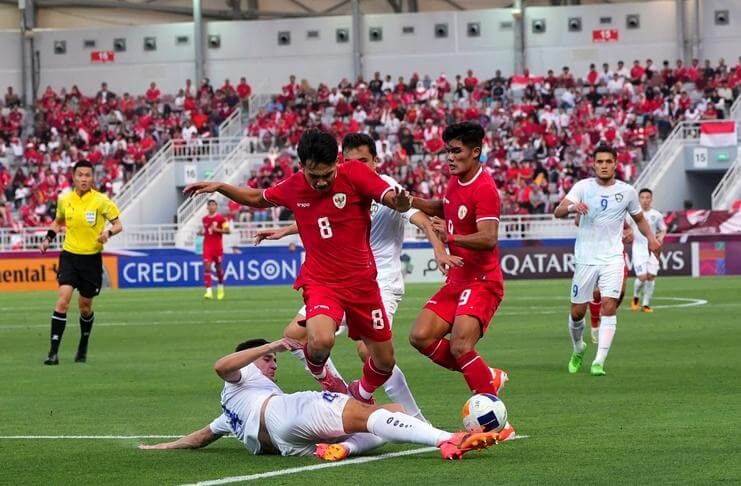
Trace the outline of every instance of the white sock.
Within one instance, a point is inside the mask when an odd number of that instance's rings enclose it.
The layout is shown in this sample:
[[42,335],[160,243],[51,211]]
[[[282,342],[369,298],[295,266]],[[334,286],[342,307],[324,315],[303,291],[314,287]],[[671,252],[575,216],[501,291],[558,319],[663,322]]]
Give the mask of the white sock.
[[641,291],[643,288],[643,283],[640,279],[636,278],[634,281],[634,295],[633,293],[634,298],[639,298]]
[[362,381],[360,381],[359,384],[358,389],[360,394],[362,398],[366,399],[366,400],[371,398],[373,396],[373,392],[366,390],[362,385]]
[[436,428],[429,424],[404,413],[395,412],[391,412],[385,409],[378,409],[371,414],[367,421],[367,427],[368,431],[389,442],[405,442],[433,446],[437,446],[444,441],[448,440],[452,437],[451,433]]
[[613,316],[602,316],[601,319],[599,331],[598,350],[593,364],[595,363],[604,365],[604,363],[609,352],[616,329],[617,318],[614,314]]
[[398,366],[394,366],[391,376],[383,385],[385,391],[389,398],[395,403],[402,405],[407,413],[412,416],[421,420],[425,420],[410,390],[405,377],[402,371]]
[[340,443],[348,449],[350,455],[358,455],[383,445],[385,441],[379,437],[371,433],[353,433],[346,439]]
[[645,281],[642,306],[649,306],[655,287],[655,280]]
[[583,351],[586,345],[583,340],[584,318],[578,321],[574,321],[572,316],[569,313],[569,318],[568,325],[573,346],[574,352],[579,353]]

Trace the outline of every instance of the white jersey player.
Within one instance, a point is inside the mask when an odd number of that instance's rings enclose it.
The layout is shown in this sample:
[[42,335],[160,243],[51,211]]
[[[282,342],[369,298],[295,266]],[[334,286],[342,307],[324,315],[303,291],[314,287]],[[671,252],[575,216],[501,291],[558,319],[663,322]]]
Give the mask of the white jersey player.
[[[389,322],[393,324],[393,317],[404,294],[404,284],[401,255],[406,223],[410,222],[423,230],[433,246],[435,257],[444,273],[452,265],[460,266],[463,262],[457,257],[448,255],[443,245],[435,233],[429,218],[423,213],[415,209],[402,213],[374,203],[371,208],[371,220],[370,243],[377,267],[377,280]],[[343,140],[343,153],[345,160],[359,160],[375,170],[377,158],[374,140],[366,134],[354,133],[346,136]],[[424,418],[410,391],[404,375],[398,366],[394,366],[392,375],[384,385],[384,389],[391,400],[402,405],[408,413],[418,418]],[[346,393],[346,383],[330,359],[320,382],[325,390]],[[305,318],[305,307],[302,307],[284,332],[284,336],[303,341],[306,339],[306,331],[300,324]],[[258,244],[262,239],[279,239],[287,235],[297,233],[296,224],[285,228],[259,231],[257,235]],[[367,361],[368,351],[360,340],[357,344],[360,360]],[[385,175],[380,176],[392,186],[398,185],[394,179]],[[306,358],[300,350],[292,354],[302,361]]]
[[[633,298],[631,304],[631,310],[636,311],[640,309],[644,312],[650,313],[654,310],[650,307],[650,301],[655,288],[655,280],[659,270],[659,259],[648,250],[648,240],[635,230],[635,235],[632,246],[632,262],[635,275]],[[662,213],[652,208],[653,194],[649,188],[644,188],[639,191],[639,201],[644,217],[661,244],[666,234],[666,226]],[[628,222],[635,228],[635,224],[630,218]]]
[[659,252],[660,245],[641,212],[636,191],[632,186],[615,179],[616,154],[613,148],[602,146],[595,149],[593,165],[596,177],[578,181],[553,213],[558,218],[563,218],[572,213],[578,213],[580,217],[575,247],[575,271],[571,288],[571,310],[569,318],[569,328],[573,346],[573,351],[568,367],[570,373],[577,373],[582,366],[586,345],[583,340],[584,320],[587,304],[592,297],[593,290],[598,286],[601,296],[601,313],[598,337],[598,349],[590,371],[593,376],[605,375],[604,366],[616,329],[617,320],[616,310],[623,284],[624,273],[623,246],[622,242],[624,221],[628,213],[635,222],[639,230],[648,239],[648,247],[651,252]]
[[308,391],[285,394],[275,382],[277,363],[276,353],[301,346],[300,342],[286,338],[270,343],[261,338],[246,341],[237,346],[236,352],[219,359],[214,366],[217,373],[225,382],[221,397],[222,414],[205,427],[174,441],[151,445],[139,445],[142,450],[187,449],[204,447],[227,434],[233,434],[252,454],[271,454],[300,456],[313,455],[329,461],[341,460],[351,454],[360,454],[387,442],[406,442],[439,447],[443,459],[459,459],[468,451],[486,448],[496,443],[498,436],[497,432],[481,433],[449,433],[402,412],[399,405],[392,404],[381,407],[362,403],[348,396],[330,392],[316,392]]

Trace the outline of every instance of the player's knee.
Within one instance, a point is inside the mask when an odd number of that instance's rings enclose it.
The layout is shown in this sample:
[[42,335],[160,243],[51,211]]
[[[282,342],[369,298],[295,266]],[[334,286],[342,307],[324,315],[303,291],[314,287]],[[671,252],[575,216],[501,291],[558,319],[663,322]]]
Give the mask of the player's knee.
[[370,354],[366,346],[361,343],[359,343],[357,347],[357,352],[359,357],[362,362],[365,362],[369,358]]
[[[585,317],[586,313],[586,305],[572,305],[570,313],[572,320],[576,321],[580,321]],[[602,299],[602,305],[604,306],[605,299]]]
[[409,341],[412,346],[421,352],[429,347],[432,342],[432,339],[427,332],[421,329],[417,329],[415,326],[410,333],[409,337]]
[[62,313],[66,313],[68,311],[69,305],[69,300],[63,297],[60,297],[57,301],[55,305],[55,310]]
[[80,301],[78,304],[79,312],[80,310],[81,315],[85,316],[89,316],[92,312],[92,302]]

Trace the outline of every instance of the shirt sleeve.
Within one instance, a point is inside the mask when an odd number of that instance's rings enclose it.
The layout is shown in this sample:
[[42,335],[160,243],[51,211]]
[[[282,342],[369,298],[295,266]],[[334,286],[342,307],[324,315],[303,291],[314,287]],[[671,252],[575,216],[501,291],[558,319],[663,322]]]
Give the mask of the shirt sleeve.
[[575,184],[566,196],[565,198],[573,203],[579,203],[584,202],[584,198],[583,185],[580,181]]
[[347,167],[346,172],[353,185],[363,197],[381,202],[387,191],[394,189],[391,185],[363,163],[354,161],[352,162],[347,162]]
[[665,223],[663,215],[659,212],[657,212],[657,219],[658,219],[657,223],[658,229],[659,231],[663,231],[667,229],[666,223]]
[[65,220],[65,215],[64,208],[65,206],[63,196],[60,196],[57,201],[56,213],[55,218],[56,221],[61,221]]
[[212,421],[209,425],[210,430],[217,435],[225,435],[231,433],[231,429],[229,425],[229,421],[225,414],[221,414],[221,415]]
[[113,201],[106,197],[101,212],[104,218],[109,221],[116,220],[119,216],[119,210]]
[[272,204],[278,206],[284,206],[293,210],[294,194],[296,192],[291,189],[293,181],[295,177],[303,177],[303,173],[299,172],[277,184],[268,188],[263,191],[263,198]]
[[632,215],[636,215],[641,212],[641,208],[639,202],[637,193],[634,188],[631,187],[627,195],[628,200],[626,205],[628,212]]
[[494,184],[485,184],[476,189],[475,196],[475,214],[476,222],[484,220],[494,220],[499,221],[501,214],[501,202],[498,190]]

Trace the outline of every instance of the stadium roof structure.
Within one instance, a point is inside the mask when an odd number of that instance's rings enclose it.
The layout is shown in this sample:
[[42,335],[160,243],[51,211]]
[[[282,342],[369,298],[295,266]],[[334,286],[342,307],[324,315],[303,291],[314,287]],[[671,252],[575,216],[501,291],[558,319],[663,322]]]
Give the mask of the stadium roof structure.
[[[217,20],[239,20],[312,17],[335,15],[351,15],[352,0],[201,0],[204,19]],[[514,0],[358,0],[361,12],[367,14],[463,10],[512,7]],[[193,0],[32,0],[36,8],[110,8],[165,13],[190,16],[193,12]],[[631,0],[527,0],[527,6],[544,6],[604,3],[623,3]],[[0,4],[18,5],[18,0],[0,0]]]

